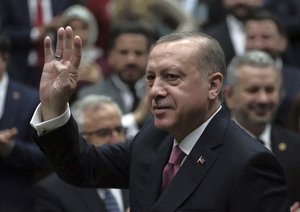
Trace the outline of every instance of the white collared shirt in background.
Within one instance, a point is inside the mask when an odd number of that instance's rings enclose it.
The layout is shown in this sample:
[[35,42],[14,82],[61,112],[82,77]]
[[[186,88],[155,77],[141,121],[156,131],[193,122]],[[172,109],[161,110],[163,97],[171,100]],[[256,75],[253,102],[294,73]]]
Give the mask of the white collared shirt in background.
[[231,39],[236,55],[242,55],[245,51],[246,39],[245,30],[243,24],[233,16],[232,15],[228,15],[226,18],[227,26],[228,24],[229,34]]
[[4,72],[2,79],[0,81],[0,119],[2,118],[4,111],[6,97],[7,93],[8,81],[8,76],[6,72]]

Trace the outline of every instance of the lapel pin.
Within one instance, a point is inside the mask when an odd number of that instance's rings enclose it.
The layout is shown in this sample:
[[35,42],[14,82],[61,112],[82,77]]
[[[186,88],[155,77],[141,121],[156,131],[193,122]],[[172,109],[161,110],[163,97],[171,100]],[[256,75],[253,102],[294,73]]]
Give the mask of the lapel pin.
[[288,148],[287,147],[286,143],[282,142],[280,143],[279,143],[278,148],[280,151],[284,151]]
[[198,158],[197,163],[201,163],[203,165],[205,162],[205,160],[202,155],[201,155],[199,159]]

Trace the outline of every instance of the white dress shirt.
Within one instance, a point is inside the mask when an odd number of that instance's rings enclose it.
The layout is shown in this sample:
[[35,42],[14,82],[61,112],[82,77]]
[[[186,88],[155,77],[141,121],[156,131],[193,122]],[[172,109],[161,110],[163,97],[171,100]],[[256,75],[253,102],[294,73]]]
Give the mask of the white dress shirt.
[[0,119],[2,118],[4,111],[5,101],[7,92],[8,80],[8,76],[6,72],[5,71],[1,80],[0,78]]
[[229,34],[231,39],[236,55],[242,55],[245,51],[246,39],[245,30],[243,24],[233,16],[232,15],[228,15],[226,18],[227,26],[228,24]]

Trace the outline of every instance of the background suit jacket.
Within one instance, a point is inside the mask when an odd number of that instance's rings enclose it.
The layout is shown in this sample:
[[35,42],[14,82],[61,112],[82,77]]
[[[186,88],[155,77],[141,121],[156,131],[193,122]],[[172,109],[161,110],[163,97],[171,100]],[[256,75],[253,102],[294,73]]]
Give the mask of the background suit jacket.
[[226,20],[226,18],[224,18],[224,19],[216,24],[211,26],[204,29],[203,28],[203,33],[205,33],[216,39],[218,41],[224,52],[227,66],[229,63],[236,54],[233,45],[229,32],[228,26]]
[[[85,87],[79,91],[79,98],[81,98],[87,95],[92,94],[104,95],[108,96],[114,100],[120,108],[124,114],[130,112],[131,112],[131,107],[130,109],[126,108],[122,95],[122,90],[116,84],[116,83],[113,78],[117,75],[116,74],[112,74],[111,76],[100,82],[94,85],[89,86]],[[146,88],[144,84],[143,84],[141,89],[137,90],[137,94],[140,99],[144,96],[146,92]]]
[[300,91],[300,82],[299,84],[300,78],[300,69],[291,66],[283,65],[282,70],[283,82],[284,96],[280,105],[277,111],[274,122],[279,125],[281,126],[288,127],[288,115],[287,115],[290,111],[291,106],[295,97]]
[[[30,35],[32,26],[28,4],[28,0],[0,0],[0,11],[1,29],[4,33],[8,35],[11,42],[12,46],[10,57],[9,73],[13,78],[36,87],[38,88],[41,74],[41,69],[36,69],[36,67],[28,65],[28,56],[31,51],[36,48],[36,44],[32,41]],[[70,6],[74,3],[70,0],[50,0],[52,8],[47,8],[52,11],[53,17],[59,15],[67,9]],[[53,35],[55,35],[56,31],[54,28]]]
[[[76,185],[87,186],[130,188],[130,205],[131,211],[145,212],[152,211],[162,212],[167,211],[222,211],[239,212],[284,211],[288,212],[290,203],[288,199],[286,183],[282,169],[272,153],[242,130],[221,110],[214,117],[208,125],[179,170],[177,174],[163,192],[160,191],[162,178],[162,171],[169,158],[173,143],[173,139],[169,134],[154,127],[152,120],[140,131],[133,141],[114,145],[104,145],[96,149],[88,146],[79,136],[75,122],[71,119],[63,126],[45,135],[36,138],[38,143],[53,164],[59,176],[65,180]],[[202,157],[202,163],[197,161]]]
[[5,158],[0,157],[0,186],[2,194],[0,197],[0,211],[11,211],[9,212],[25,211],[32,212],[33,194],[32,192],[34,179],[35,179],[34,171],[40,168],[44,167],[48,164],[47,160],[34,141],[33,136],[34,131],[29,124],[33,113],[39,101],[38,92],[35,90],[18,82],[9,79],[5,102],[3,117],[0,120],[0,130],[15,127],[18,129],[18,133],[15,139],[15,145],[10,155]]
[[280,127],[273,125],[271,129],[271,145],[272,151],[275,155],[279,161],[283,168],[287,178],[288,187],[290,195],[292,201],[300,201],[300,165],[299,167],[300,161],[300,136],[297,134]]
[[[37,184],[35,188],[35,201],[34,212],[41,212],[45,211],[50,212],[50,211],[55,212],[106,212],[105,204],[99,196],[95,188],[81,188],[73,186],[64,182],[55,174],[51,174],[50,176],[44,179]],[[124,210],[129,207],[129,195],[128,190],[122,190],[122,194],[124,206]]]

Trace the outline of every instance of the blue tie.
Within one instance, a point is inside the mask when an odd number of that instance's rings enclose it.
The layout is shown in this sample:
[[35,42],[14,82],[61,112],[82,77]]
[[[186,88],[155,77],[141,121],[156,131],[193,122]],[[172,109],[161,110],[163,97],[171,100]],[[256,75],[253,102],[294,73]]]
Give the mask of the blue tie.
[[104,203],[105,201],[106,208],[108,212],[120,212],[120,210],[116,201],[115,197],[114,197],[109,189],[106,189],[105,192]]

